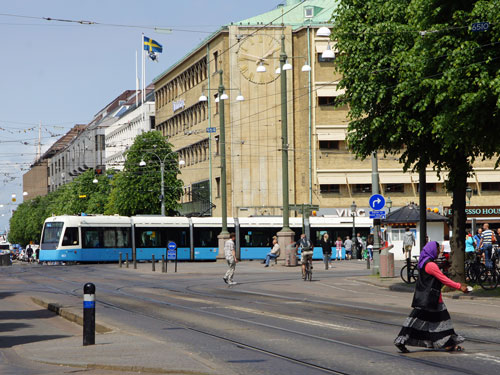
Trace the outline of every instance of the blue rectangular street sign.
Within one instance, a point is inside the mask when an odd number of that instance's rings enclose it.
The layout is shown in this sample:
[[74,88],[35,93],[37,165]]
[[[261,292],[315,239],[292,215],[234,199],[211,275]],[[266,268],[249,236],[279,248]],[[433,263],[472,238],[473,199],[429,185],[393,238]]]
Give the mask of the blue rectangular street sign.
[[167,260],[176,260],[177,252],[176,250],[167,250]]
[[370,219],[384,219],[386,218],[386,214],[385,211],[371,211],[369,212],[370,216]]
[[476,32],[486,31],[488,30],[490,26],[489,22],[478,22],[472,24],[471,31]]
[[214,127],[208,127],[207,129],[206,127],[206,132],[209,133],[214,133],[216,132],[216,128]]

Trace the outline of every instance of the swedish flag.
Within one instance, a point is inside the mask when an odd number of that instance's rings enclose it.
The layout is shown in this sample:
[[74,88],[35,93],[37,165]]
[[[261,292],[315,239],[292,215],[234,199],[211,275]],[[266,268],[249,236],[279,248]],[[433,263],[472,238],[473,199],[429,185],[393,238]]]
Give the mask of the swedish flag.
[[154,52],[158,53],[162,53],[162,45],[155,41],[147,37],[144,37],[144,50],[147,50],[149,53]]

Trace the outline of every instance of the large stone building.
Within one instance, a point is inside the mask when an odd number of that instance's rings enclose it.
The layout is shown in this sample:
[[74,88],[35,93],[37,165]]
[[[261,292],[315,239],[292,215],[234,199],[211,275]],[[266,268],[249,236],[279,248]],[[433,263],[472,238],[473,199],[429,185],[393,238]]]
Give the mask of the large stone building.
[[[337,2],[330,0],[290,1],[267,13],[222,27],[193,49],[183,58],[154,80],[156,100],[156,128],[166,135],[187,164],[181,169],[185,187],[184,204],[188,213],[195,200],[206,199],[217,206],[212,215],[220,215],[220,153],[219,104],[215,101],[219,79],[218,71],[223,70],[223,81],[230,99],[224,101],[225,110],[227,166],[228,216],[240,216],[266,214],[281,215],[279,207],[282,203],[281,152],[281,100],[279,75],[274,71],[279,67],[280,39],[284,35],[286,52],[294,69],[287,72],[287,103],[289,147],[289,189],[290,203],[318,204],[323,215],[350,216],[349,207],[354,200],[359,208],[367,208],[371,189],[371,161],[358,160],[348,150],[346,142],[348,108],[335,106],[338,97],[343,92],[336,87],[341,77],[335,70],[335,58],[322,58],[322,52],[327,48],[335,49],[335,44],[326,37],[317,37],[317,29],[328,25]],[[405,173],[395,157],[379,155],[380,189],[385,196],[390,196],[394,209],[418,200],[418,173]],[[475,175],[468,180],[474,194],[471,202],[476,205],[487,205],[500,194],[500,173],[494,171],[494,161],[487,160],[476,163]],[[430,167],[427,172],[428,204],[432,207],[448,206],[451,198],[444,188],[443,182]],[[303,72],[301,66],[307,62],[312,67],[310,72]],[[266,69],[262,74],[255,71],[261,63]],[[208,97],[208,102],[198,102],[202,93]],[[216,133],[207,133],[205,129],[216,127]],[[242,102],[235,99],[240,93],[246,99]]]

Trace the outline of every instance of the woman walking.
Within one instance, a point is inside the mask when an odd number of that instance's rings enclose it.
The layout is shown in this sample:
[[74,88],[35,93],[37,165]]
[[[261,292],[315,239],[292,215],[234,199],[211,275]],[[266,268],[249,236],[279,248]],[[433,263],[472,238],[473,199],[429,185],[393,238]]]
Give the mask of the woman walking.
[[448,351],[460,351],[464,349],[458,345],[466,340],[461,336],[456,334],[453,328],[449,314],[442,299],[441,290],[443,284],[455,289],[459,289],[467,294],[467,286],[453,281],[446,277],[439,269],[434,261],[440,253],[440,247],[437,242],[431,241],[425,245],[421,252],[418,265],[419,273],[412,304],[413,310],[405,322],[398,336],[393,343],[403,353],[409,352],[405,345],[437,349],[444,349]]
[[323,259],[325,266],[325,270],[328,270],[332,253],[332,244],[330,239],[328,233],[325,233],[322,238],[320,242],[320,244],[322,248],[323,255]]
[[335,243],[336,249],[336,260],[340,261],[341,259],[342,261],[342,247],[343,243],[341,237],[339,236],[338,235],[337,240]]

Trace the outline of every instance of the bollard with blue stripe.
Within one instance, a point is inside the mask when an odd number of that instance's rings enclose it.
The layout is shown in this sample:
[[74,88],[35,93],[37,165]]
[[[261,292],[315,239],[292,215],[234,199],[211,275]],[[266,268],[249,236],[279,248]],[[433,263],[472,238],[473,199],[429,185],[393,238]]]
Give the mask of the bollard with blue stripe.
[[92,283],[86,283],[83,289],[84,293],[83,310],[83,346],[91,345],[95,345],[95,285]]

